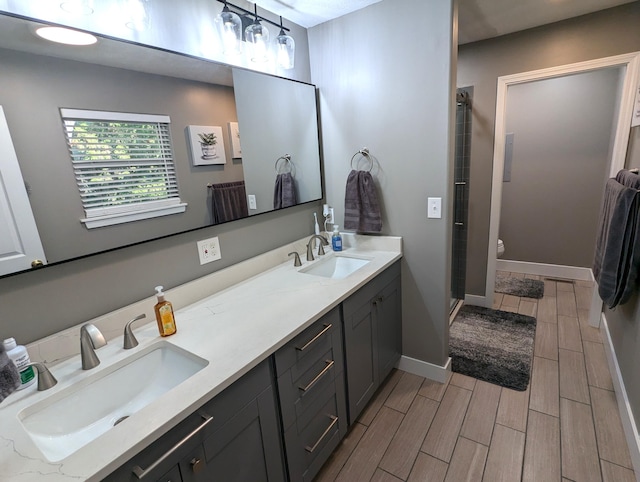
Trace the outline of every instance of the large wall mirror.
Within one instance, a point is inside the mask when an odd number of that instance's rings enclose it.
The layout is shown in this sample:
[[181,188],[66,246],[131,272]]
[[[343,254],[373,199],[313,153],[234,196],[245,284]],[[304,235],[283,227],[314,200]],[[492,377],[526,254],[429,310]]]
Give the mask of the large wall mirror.
[[[34,25],[23,19],[0,15],[0,102],[43,248],[46,263],[50,264],[303,203],[319,200],[322,196],[318,122],[315,87],[308,84],[235,68],[178,54],[105,38],[88,47],[67,47],[47,42],[33,35]],[[186,204],[185,212],[90,229],[81,221],[85,215],[61,117],[61,108],[169,116],[173,158],[181,202]]]

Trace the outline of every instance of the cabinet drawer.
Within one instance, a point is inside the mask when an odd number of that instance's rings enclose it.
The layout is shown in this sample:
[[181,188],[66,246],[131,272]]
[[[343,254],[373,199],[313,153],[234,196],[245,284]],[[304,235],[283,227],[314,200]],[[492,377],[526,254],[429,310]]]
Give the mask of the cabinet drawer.
[[341,356],[336,358],[333,349],[324,354],[301,376],[297,380],[293,378],[292,370],[288,370],[283,376],[278,379],[278,387],[281,404],[281,410],[283,425],[285,430],[312,405],[318,397],[326,397],[326,394],[334,392],[334,381],[338,376],[342,381],[343,365]]
[[282,375],[288,369],[292,368],[294,372],[294,377],[298,378],[303,373],[325,353],[334,343],[335,335],[340,336],[340,314],[339,309],[337,306],[275,353],[276,373],[278,377]]
[[285,431],[284,435],[288,460],[290,481],[311,481],[331,454],[342,438],[346,435],[347,427],[343,380],[339,377],[333,381],[335,389],[334,393],[327,393],[325,397],[318,397],[314,403],[315,407],[310,407],[303,416],[298,418],[295,424]]

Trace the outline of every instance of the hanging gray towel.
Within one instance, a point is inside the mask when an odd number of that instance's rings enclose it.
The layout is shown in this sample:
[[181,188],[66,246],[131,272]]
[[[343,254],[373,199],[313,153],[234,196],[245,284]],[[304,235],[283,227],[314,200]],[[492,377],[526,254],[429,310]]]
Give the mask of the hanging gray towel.
[[235,182],[223,183],[215,184],[210,186],[212,192],[211,199],[213,224],[217,224],[243,218],[248,216],[247,199],[244,180]]
[[20,376],[17,368],[7,355],[3,344],[0,341],[0,402],[1,402],[18,388],[21,382]]
[[382,223],[380,207],[373,177],[370,172],[352,170],[349,175],[346,184],[344,228],[362,233],[377,233],[382,231]]
[[617,179],[627,184],[633,185],[636,180],[627,178],[627,174],[638,176],[627,172],[618,174],[615,179],[609,179],[606,184],[603,204],[601,212],[593,266],[592,266],[600,297],[609,308],[625,303],[636,289],[638,278],[638,266],[640,251],[638,244],[640,240],[639,232],[640,226],[638,219],[640,212],[640,195],[638,190],[620,183]]
[[295,190],[295,182],[291,172],[277,174],[276,178],[274,192],[274,209],[279,209],[297,205],[297,198]]

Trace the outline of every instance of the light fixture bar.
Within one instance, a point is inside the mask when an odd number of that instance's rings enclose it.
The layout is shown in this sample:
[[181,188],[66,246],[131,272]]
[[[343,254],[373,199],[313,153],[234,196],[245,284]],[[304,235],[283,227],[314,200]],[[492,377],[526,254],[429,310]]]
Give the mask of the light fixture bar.
[[[233,13],[239,14],[239,11],[243,14],[255,17],[259,20],[264,21],[270,24],[289,32],[290,30],[289,28],[283,27],[281,25],[266,18],[258,15],[255,13],[235,5],[230,2],[223,0],[218,0],[218,2],[222,3],[233,9],[239,10],[235,12]],[[257,12],[257,4],[254,4],[256,11]]]

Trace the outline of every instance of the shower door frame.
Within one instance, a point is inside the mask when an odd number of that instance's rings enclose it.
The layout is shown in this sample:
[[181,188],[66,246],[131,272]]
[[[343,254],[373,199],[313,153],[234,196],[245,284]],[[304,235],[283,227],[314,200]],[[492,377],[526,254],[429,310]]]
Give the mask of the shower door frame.
[[[624,77],[618,113],[610,170],[610,176],[614,177],[619,170],[624,168],[629,137],[636,90],[640,76],[640,52],[625,54],[582,62],[499,77],[497,84],[496,117],[495,124],[491,207],[485,296],[484,306],[491,307],[493,303],[497,254],[496,249],[498,237],[502,196],[502,180],[504,165],[505,148],[507,101],[508,88],[514,85],[613,67],[625,67]],[[593,309],[599,300],[595,289],[590,318],[590,325],[599,326],[601,307]]]

